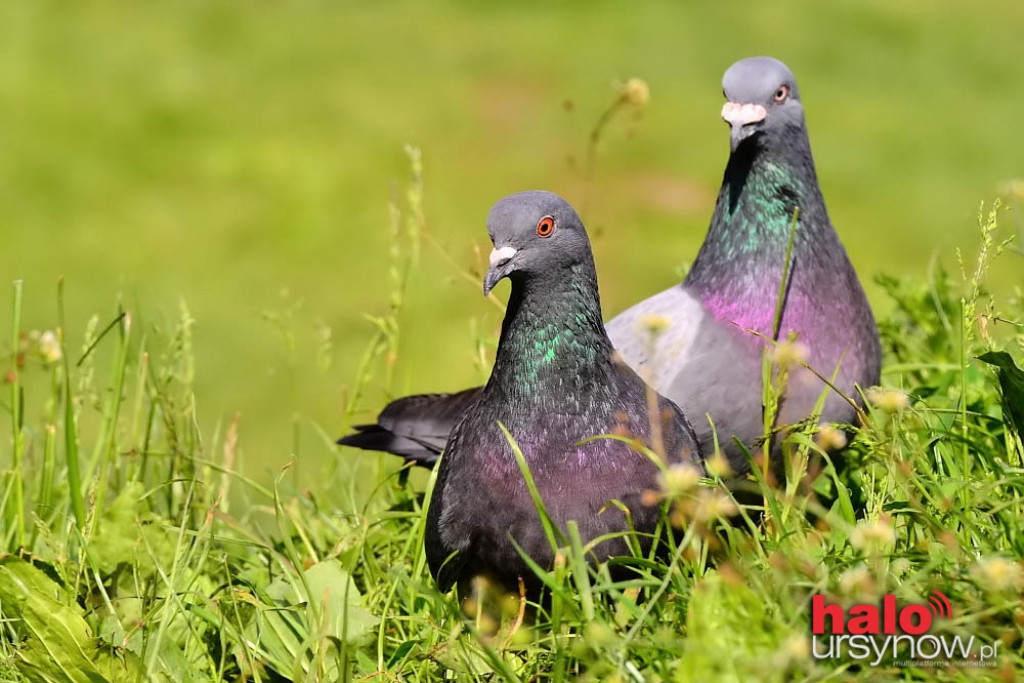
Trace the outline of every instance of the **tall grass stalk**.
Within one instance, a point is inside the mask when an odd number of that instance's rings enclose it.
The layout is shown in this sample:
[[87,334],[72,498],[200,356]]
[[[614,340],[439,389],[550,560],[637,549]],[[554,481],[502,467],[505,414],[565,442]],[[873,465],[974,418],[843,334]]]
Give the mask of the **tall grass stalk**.
[[71,368],[66,340],[67,329],[64,302],[64,278],[59,278],[57,286],[58,336],[60,343],[63,371],[63,391],[60,398],[64,408],[64,419],[63,426],[66,470],[70,503],[78,531],[84,530],[86,514],[80,469],[77,428]]
[[[97,522],[105,507],[107,490],[118,447],[117,433],[123,399],[125,374],[128,358],[131,317],[127,312],[122,312],[108,329],[117,328],[117,340],[111,373],[111,387],[105,401],[102,420],[101,434],[86,474],[96,472],[97,489],[95,495],[91,532],[95,532]],[[105,336],[105,332],[99,338],[96,343]]]
[[[25,511],[23,470],[24,466],[24,401],[21,382],[21,355],[20,351],[23,286],[23,280],[16,280],[13,285],[13,302],[10,381],[11,389],[12,469],[8,475],[4,496],[7,533],[13,535],[13,541],[17,548],[25,547]],[[12,501],[11,505],[5,505],[9,497]]]

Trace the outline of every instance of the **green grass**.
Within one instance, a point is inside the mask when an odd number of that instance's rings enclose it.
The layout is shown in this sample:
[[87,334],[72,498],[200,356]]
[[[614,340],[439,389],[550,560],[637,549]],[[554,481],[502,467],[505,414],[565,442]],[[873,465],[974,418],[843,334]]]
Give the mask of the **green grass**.
[[[52,4],[18,0],[0,5],[0,270],[10,279],[10,326],[0,337],[0,413],[10,424],[0,485],[0,680],[573,680],[1014,680],[1024,668],[1021,377],[975,358],[999,350],[1024,365],[1024,294],[1019,287],[1020,242],[1002,250],[999,240],[1020,230],[1019,202],[1000,214],[980,213],[981,249],[972,212],[1003,180],[1022,174],[1007,122],[1019,119],[1020,2],[792,3],[535,5],[527,10],[486,3],[352,5],[305,0],[256,11],[225,2]],[[842,462],[817,457],[822,435],[794,434],[784,482],[772,490],[755,481],[770,515],[762,526],[751,509],[734,527],[719,519],[732,503],[721,483],[670,472],[661,491],[669,520],[683,528],[664,559],[632,557],[636,580],[615,584],[606,569],[589,569],[572,528],[554,535],[566,558],[544,576],[553,598],[533,623],[515,628],[515,614],[463,616],[451,596],[437,595],[422,556],[424,472],[407,473],[390,457],[336,450],[332,442],[350,423],[376,413],[384,398],[413,390],[459,389],[486,376],[501,310],[479,298],[483,215],[495,198],[527,186],[554,189],[585,208],[609,315],[675,281],[703,237],[726,154],[717,79],[731,61],[755,53],[775,53],[798,72],[829,210],[879,311],[886,352],[884,386]],[[808,654],[809,603],[815,592],[849,604],[891,592],[909,603],[935,590],[950,596],[955,616],[936,628],[1000,646],[996,669],[870,668],[814,661]],[[623,109],[603,127],[591,173],[587,135],[616,96],[612,83],[636,75],[652,84],[649,106]],[[423,145],[408,183],[407,142]]]
[[[1024,292],[991,296],[985,281],[992,259],[1020,259],[999,241],[997,209],[980,213],[981,248],[956,277],[938,273],[928,281],[882,278],[893,312],[880,323],[887,352],[884,390],[872,390],[865,422],[839,463],[823,455],[821,435],[799,430],[788,438],[787,479],[774,489],[752,479],[769,513],[760,524],[758,508],[744,508],[734,525],[723,520],[736,506],[722,480],[667,472],[660,495],[667,521],[684,533],[660,536],[666,554],[624,558],[637,572],[633,580],[612,580],[607,567],[590,568],[576,529],[550,530],[562,558],[541,575],[551,598],[532,621],[518,622],[515,600],[496,612],[461,612],[453,597],[438,594],[426,569],[422,550],[426,475],[408,476],[391,457],[348,452],[330,460],[314,487],[297,490],[286,467],[268,486],[237,471],[244,444],[237,417],[205,432],[196,421],[194,319],[185,305],[171,324],[138,320],[132,310],[92,322],[78,339],[23,333],[23,284],[13,286],[12,351],[5,356],[14,463],[3,479],[2,536],[9,553],[0,558],[0,675],[9,680],[51,681],[224,680],[611,680],[622,681],[1013,680],[1024,665],[1024,542],[1021,398],[1024,374],[1006,362],[999,372],[975,357],[993,349],[1024,358]],[[875,601],[888,592],[904,602],[921,601],[936,589],[949,596],[955,612],[933,632],[969,636],[1000,648],[994,668],[922,668],[815,661],[809,650],[809,603],[816,592],[846,604]],[[365,349],[345,412],[351,416],[369,383],[392,384],[401,313],[420,258],[424,197],[414,153],[414,182],[392,202],[388,309],[374,323],[377,333]],[[332,432],[318,429],[319,442],[305,449],[332,453]],[[23,405],[42,405],[41,412],[26,415]]]
[[[486,209],[501,196],[526,188],[552,189],[578,205],[585,197],[606,310],[610,316],[676,280],[679,268],[693,259],[706,229],[729,148],[721,119],[720,75],[736,58],[765,53],[782,57],[799,75],[818,167],[832,217],[878,308],[889,304],[870,276],[881,271],[925,277],[935,256],[953,268],[953,248],[972,246],[971,220],[978,198],[994,196],[997,183],[1023,175],[1012,122],[1019,119],[1024,72],[1018,64],[1024,5],[1016,0],[793,1],[769,3],[590,2],[507,4],[467,1],[365,3],[300,0],[251,8],[225,0],[140,3],[121,0],[69,3],[11,0],[0,3],[0,224],[5,236],[0,262],[4,280],[25,279],[25,329],[52,327],[54,282],[63,275],[67,283],[67,331],[77,341],[93,311],[109,322],[118,296],[140,317],[170,325],[183,296],[195,315],[197,420],[206,434],[241,411],[242,464],[263,481],[294,456],[312,484],[322,462],[294,448],[293,412],[340,430],[339,405],[372,329],[363,318],[386,308],[388,188],[405,177],[404,144],[423,148],[431,231],[462,268],[480,267]],[[411,286],[394,391],[455,390],[479,381],[471,317],[485,333],[497,328],[499,313],[480,307],[478,285],[465,283],[429,248]],[[587,134],[613,96],[612,83],[634,76],[647,79],[653,95],[640,120],[620,116],[607,129],[590,185],[582,180]],[[264,311],[289,316],[298,360],[317,356],[325,329],[333,331],[327,371],[307,362],[294,363]],[[383,386],[374,383],[363,407],[368,415],[383,402]],[[1013,269],[997,266],[994,282],[1010,285]],[[316,430],[302,421],[300,439],[315,444]]]

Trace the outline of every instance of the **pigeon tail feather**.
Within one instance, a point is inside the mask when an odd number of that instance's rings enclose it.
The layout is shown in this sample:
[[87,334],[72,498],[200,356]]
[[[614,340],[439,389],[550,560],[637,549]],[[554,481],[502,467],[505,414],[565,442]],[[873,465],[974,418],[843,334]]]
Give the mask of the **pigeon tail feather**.
[[424,394],[405,397],[389,403],[379,415],[376,424],[355,425],[355,432],[338,439],[338,444],[367,450],[388,452],[402,457],[409,463],[431,469],[438,459],[452,430],[468,406],[474,402],[481,391],[480,386],[454,393],[446,394]]

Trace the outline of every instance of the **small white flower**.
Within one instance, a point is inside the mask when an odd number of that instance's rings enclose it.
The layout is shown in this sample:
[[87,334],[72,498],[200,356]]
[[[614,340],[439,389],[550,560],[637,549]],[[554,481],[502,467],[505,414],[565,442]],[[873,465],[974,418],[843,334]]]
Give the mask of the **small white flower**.
[[721,478],[728,478],[733,474],[733,470],[726,457],[720,451],[706,461],[705,465],[709,475]]
[[875,585],[870,572],[866,566],[861,565],[850,569],[844,572],[839,579],[839,588],[842,593],[846,595],[865,596],[875,593]]
[[816,444],[825,451],[829,452],[839,450],[845,447],[848,441],[845,432],[832,425],[823,425],[818,430],[814,438]]
[[894,414],[900,412],[908,407],[910,403],[909,396],[904,392],[897,389],[880,387],[873,387],[867,390],[866,395],[868,401],[877,408],[885,413]]
[[722,491],[711,489],[705,489],[700,492],[695,502],[694,513],[695,518],[700,521],[709,521],[735,516],[738,512],[735,503]]
[[802,364],[806,362],[809,356],[809,349],[806,344],[796,341],[784,341],[776,344],[772,351],[772,359],[778,367],[788,368]]
[[894,529],[885,519],[868,522],[862,522],[857,525],[852,532],[850,538],[851,545],[855,548],[869,553],[876,554],[886,552],[892,549],[896,541],[896,534]]
[[658,479],[659,487],[666,497],[678,497],[694,489],[700,481],[701,473],[694,465],[684,463],[671,465],[666,472],[660,474]]
[[58,361],[62,358],[62,353],[60,344],[56,334],[52,330],[47,330],[40,335],[39,340],[39,352],[45,362],[50,363],[54,363]]
[[1019,563],[1000,557],[988,557],[982,559],[972,567],[971,573],[984,590],[997,593],[1020,589],[1024,583],[1024,571]]
[[890,567],[893,574],[898,577],[901,577],[907,574],[912,568],[912,564],[910,560],[906,558],[898,558],[891,563]]
[[626,83],[621,86],[620,92],[623,98],[631,104],[639,106],[644,106],[649,102],[650,96],[650,90],[646,81],[642,79],[633,77],[629,79]]

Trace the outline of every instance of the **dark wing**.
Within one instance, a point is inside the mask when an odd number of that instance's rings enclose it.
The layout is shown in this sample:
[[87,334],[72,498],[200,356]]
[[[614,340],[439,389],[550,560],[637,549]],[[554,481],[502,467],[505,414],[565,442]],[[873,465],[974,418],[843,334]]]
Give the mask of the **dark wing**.
[[432,468],[448,439],[449,434],[467,408],[477,400],[482,388],[475,387],[452,394],[423,394],[401,398],[387,405],[378,417],[376,424],[356,425],[355,432],[338,439],[338,444],[367,450],[387,452],[403,457],[406,461],[423,467]]

